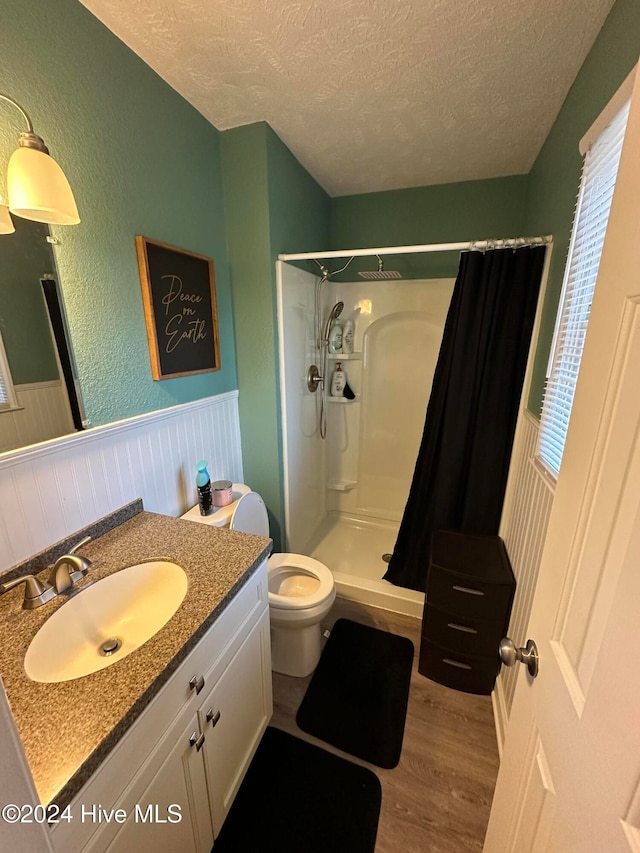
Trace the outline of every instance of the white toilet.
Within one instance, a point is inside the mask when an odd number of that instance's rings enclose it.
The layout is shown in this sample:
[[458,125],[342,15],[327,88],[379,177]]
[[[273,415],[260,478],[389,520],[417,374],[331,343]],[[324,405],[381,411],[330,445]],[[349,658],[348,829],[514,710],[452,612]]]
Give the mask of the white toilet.
[[[316,668],[321,652],[321,621],[331,608],[336,595],[333,575],[327,567],[316,560],[301,554],[277,553],[268,559],[268,578],[272,657],[272,670],[283,674],[300,677],[308,676]],[[262,536],[269,537],[269,527],[267,511],[262,498],[243,484],[234,484],[232,488],[234,501],[227,506],[216,509],[211,515],[202,517],[197,505],[181,517],[189,520]]]

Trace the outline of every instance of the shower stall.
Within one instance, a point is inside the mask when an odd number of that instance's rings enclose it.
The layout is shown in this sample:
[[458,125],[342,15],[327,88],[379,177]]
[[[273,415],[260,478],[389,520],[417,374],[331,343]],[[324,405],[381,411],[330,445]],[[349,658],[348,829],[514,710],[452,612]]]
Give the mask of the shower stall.
[[[284,474],[286,549],[314,557],[332,569],[340,596],[414,616],[422,615],[424,594],[382,581],[388,556],[392,553],[411,482],[454,279],[401,280],[381,270],[353,281],[333,281],[322,273],[315,275],[283,261],[277,261],[277,282],[280,378]],[[331,313],[342,302],[341,321],[354,321],[354,351],[350,354],[329,353],[325,341]],[[355,398],[333,397],[329,394],[332,372],[340,361]],[[310,390],[306,377],[312,364],[318,368],[317,391]],[[322,416],[327,426],[324,440],[321,435]]]

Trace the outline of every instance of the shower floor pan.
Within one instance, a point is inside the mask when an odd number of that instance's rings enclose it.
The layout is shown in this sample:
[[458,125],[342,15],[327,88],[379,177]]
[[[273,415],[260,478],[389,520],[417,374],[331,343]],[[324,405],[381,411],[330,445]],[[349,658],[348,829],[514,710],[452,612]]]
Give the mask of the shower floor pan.
[[393,551],[399,524],[379,519],[367,519],[330,512],[316,534],[307,553],[330,568],[335,578],[337,594],[343,598],[411,616],[422,617],[425,594],[396,586],[381,579],[388,566],[382,556]]

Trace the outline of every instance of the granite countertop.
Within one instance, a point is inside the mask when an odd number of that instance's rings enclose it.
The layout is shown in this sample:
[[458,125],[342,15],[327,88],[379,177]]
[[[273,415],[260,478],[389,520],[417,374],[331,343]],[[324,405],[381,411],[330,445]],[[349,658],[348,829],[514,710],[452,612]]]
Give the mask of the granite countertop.
[[23,585],[0,597],[0,672],[41,802],[66,806],[183,660],[270,551],[271,540],[143,511],[79,549],[93,563],[87,576],[78,586],[100,579],[130,565],[157,559],[173,561],[185,570],[189,586],[179,610],[157,634],[125,658],[101,671],[63,683],[40,683],[29,680],[22,664],[31,639],[50,615],[67,600],[63,595],[32,611],[22,610]]

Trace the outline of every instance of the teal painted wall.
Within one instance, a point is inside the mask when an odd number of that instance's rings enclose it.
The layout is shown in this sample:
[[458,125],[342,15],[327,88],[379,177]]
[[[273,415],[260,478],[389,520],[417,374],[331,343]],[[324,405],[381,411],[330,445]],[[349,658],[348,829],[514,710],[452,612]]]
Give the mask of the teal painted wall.
[[0,236],[0,327],[14,384],[43,382],[57,379],[59,375],[40,279],[45,275],[56,274],[55,265],[50,244],[45,240],[49,230],[46,225],[29,221],[16,217],[14,234]]
[[[335,249],[377,247],[463,241],[475,239],[522,236],[527,185],[525,175],[340,197],[332,199],[331,247]],[[404,256],[387,256],[384,267],[398,270],[405,277],[454,277],[458,271],[459,252]],[[377,269],[376,261],[353,261],[344,277],[353,278],[358,269]]]
[[278,443],[278,462],[281,528],[284,528],[284,502],[279,384],[279,370],[276,295],[276,276],[275,263],[279,254],[311,251],[329,244],[330,232],[330,198],[297,160],[291,152],[270,127],[266,124],[266,147],[268,171],[268,194],[270,237],[270,264],[273,298],[272,318],[274,326],[274,363],[277,393],[276,404]]
[[222,147],[228,244],[232,284],[239,396],[239,408],[245,481],[263,497],[269,511],[271,534],[279,547],[282,518],[277,422],[276,378],[274,354],[274,299],[270,268],[268,189],[265,124],[254,124],[227,131],[222,134]]
[[582,161],[578,148],[579,141],[608,102],[638,60],[640,49],[640,4],[635,0],[618,0],[609,15],[599,35],[572,86],[548,137],[530,173],[525,221],[526,230],[530,233],[553,233],[554,247],[547,292],[528,405],[531,412],[539,416],[544,388],[545,377],[569,243],[575,203],[580,180]]
[[275,260],[280,252],[302,252],[328,245],[330,205],[329,197],[308,174],[268,125],[257,123],[222,133],[222,146],[229,254],[232,276],[240,413],[245,480],[262,495],[269,510],[272,535],[276,550],[281,547],[284,518],[280,409],[277,395],[278,375]]
[[[72,183],[82,221],[79,226],[52,229],[61,242],[56,254],[87,413],[94,425],[234,389],[237,385],[220,156],[220,133],[75,0],[42,3],[37,0],[15,0],[3,4],[0,50],[3,60],[2,89],[20,101]],[[215,262],[222,370],[213,373],[156,382],[152,381],[134,240],[137,233],[212,257]],[[0,140],[0,163],[6,163],[22,127],[20,114],[13,108],[0,102],[0,126],[13,128],[11,145],[7,145],[6,132]]]

